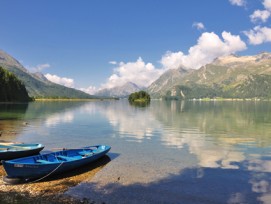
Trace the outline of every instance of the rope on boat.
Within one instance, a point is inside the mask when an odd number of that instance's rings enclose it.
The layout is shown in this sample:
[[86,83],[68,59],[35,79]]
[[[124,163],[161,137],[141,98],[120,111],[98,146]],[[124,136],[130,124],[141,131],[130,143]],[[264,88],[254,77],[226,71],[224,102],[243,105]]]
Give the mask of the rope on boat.
[[64,162],[65,161],[62,162],[52,171],[46,175],[36,180],[28,182],[28,183],[32,183],[40,181],[46,178],[52,174],[59,168],[61,167]]
[[[52,171],[46,175],[36,180],[28,182],[28,183],[32,183],[40,181],[46,178],[52,174],[58,169],[60,168],[65,161],[64,161],[59,164],[61,165],[59,165]],[[98,148],[98,146],[90,146],[88,147],[84,147],[84,151],[86,148],[88,150],[92,150],[91,154],[92,152],[93,154],[93,150],[92,147],[96,147],[97,150]]]

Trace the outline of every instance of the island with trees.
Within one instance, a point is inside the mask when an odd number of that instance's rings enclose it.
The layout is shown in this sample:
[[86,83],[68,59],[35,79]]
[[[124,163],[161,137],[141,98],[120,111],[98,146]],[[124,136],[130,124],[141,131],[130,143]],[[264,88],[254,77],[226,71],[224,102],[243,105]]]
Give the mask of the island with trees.
[[150,95],[146,92],[144,91],[140,91],[138,92],[137,92],[130,94],[128,99],[130,103],[134,104],[135,103],[142,103],[149,104],[151,99]]

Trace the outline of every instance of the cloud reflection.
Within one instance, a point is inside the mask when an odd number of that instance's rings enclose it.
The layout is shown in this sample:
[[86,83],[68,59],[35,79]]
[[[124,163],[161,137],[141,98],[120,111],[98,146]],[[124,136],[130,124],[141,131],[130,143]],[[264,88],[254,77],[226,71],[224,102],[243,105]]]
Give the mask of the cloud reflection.
[[[238,164],[246,160],[245,154],[243,150],[237,147],[237,145],[257,144],[255,137],[243,137],[241,133],[229,134],[227,129],[230,129],[232,124],[236,124],[242,126],[246,126],[246,119],[233,109],[234,113],[232,116],[237,122],[230,120],[225,124],[225,120],[223,121],[224,114],[229,114],[228,110],[224,111],[219,109],[214,106],[211,110],[207,109],[205,113],[200,110],[194,110],[190,108],[188,112],[185,102],[171,102],[169,105],[162,102],[156,103],[154,107],[143,109],[137,109],[133,107],[128,108],[121,102],[102,109],[103,113],[108,119],[109,122],[118,134],[114,135],[126,140],[140,143],[147,139],[159,136],[162,144],[168,147],[181,149],[187,147],[190,153],[197,157],[199,166],[204,167],[228,169],[236,169],[240,168]],[[265,162],[265,164],[249,165],[248,169],[259,168],[263,171],[270,171],[271,167],[271,162]],[[224,134],[217,134],[209,133],[214,128],[227,128],[221,131]],[[211,114],[214,110],[216,115]],[[235,127],[234,131],[239,130]],[[201,107],[197,105],[196,108]],[[238,114],[238,117],[234,117]]]
[[157,121],[153,115],[151,115],[148,109],[138,109],[134,107],[130,106],[124,108],[122,103],[114,104],[113,106],[109,106],[103,110],[103,114],[107,117],[109,122],[117,133],[119,137],[127,140],[141,143],[146,139],[150,139],[154,134],[154,132],[158,132],[162,130],[162,125]]
[[74,113],[72,110],[71,112],[57,113],[49,116],[45,121],[46,126],[49,127],[54,126],[61,123],[72,123],[74,119]]

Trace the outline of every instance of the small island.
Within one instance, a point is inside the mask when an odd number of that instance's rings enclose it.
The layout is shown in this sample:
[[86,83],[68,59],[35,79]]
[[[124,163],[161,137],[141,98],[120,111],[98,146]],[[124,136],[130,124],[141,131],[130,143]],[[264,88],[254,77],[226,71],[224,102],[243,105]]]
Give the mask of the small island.
[[128,99],[130,103],[150,103],[150,99],[151,99],[149,94],[147,92],[143,91],[138,91],[140,92],[137,92],[130,94]]

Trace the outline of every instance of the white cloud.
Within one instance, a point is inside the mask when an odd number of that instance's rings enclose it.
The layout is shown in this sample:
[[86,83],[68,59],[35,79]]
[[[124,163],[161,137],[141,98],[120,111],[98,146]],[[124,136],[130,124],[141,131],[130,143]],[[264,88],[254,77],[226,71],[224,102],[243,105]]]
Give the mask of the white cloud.
[[109,64],[116,65],[118,63],[115,61],[110,61]]
[[133,82],[140,86],[144,86],[145,87],[149,85],[161,75],[163,71],[160,69],[156,69],[153,64],[149,63],[145,63],[140,57],[136,62],[127,62],[129,63],[120,62],[116,68],[114,70],[114,74],[111,75],[105,84],[102,84],[101,88],[112,88],[114,87],[123,85],[128,82]]
[[26,66],[27,69],[33,72],[40,72],[47,68],[50,68],[51,67],[50,64],[46,63],[44,64],[39,64],[33,67],[34,66]]
[[264,27],[257,26],[252,29],[253,30],[245,31],[244,30],[244,34],[248,37],[249,41],[250,44],[257,45],[267,42],[271,42],[271,28],[265,27]]
[[161,60],[160,61],[161,65],[162,63],[163,68],[168,69],[174,69],[178,68],[183,65],[182,60],[183,62],[184,55],[181,51],[177,52],[173,52],[169,51],[164,55],[163,55]]
[[199,30],[204,30],[205,28],[204,24],[201,22],[194,22],[192,26],[193,27]]
[[86,88],[79,88],[79,90],[80,90],[91,95],[95,94],[98,90],[97,88],[93,86],[90,86]]
[[263,3],[263,4],[265,8],[266,9],[271,11],[271,0],[264,0]]
[[246,5],[246,1],[244,0],[229,0],[229,1],[232,5],[241,6],[245,6]]
[[155,80],[164,72],[169,69],[175,69],[181,66],[188,68],[197,69],[204,65],[213,61],[216,57],[224,56],[241,51],[246,50],[246,44],[242,41],[238,35],[232,35],[231,33],[223,31],[221,40],[219,36],[212,32],[210,33],[206,32],[201,35],[198,40],[197,44],[191,47],[187,55],[180,51],[178,52],[173,52],[169,51],[165,53],[162,57],[160,61],[162,68],[159,69],[154,67],[153,63],[146,63],[139,57],[137,61],[124,63],[124,62],[119,63],[117,67],[114,69],[114,73],[110,76],[105,84],[102,84],[101,88],[111,88],[123,85],[128,82],[133,82],[140,86],[148,86]]
[[238,35],[232,35],[231,33],[223,31],[221,40],[219,36],[212,32],[211,33],[207,32],[203,33],[199,38],[197,44],[191,47],[189,50],[188,56],[181,52],[168,52],[164,55],[160,61],[164,68],[168,69],[173,68],[178,68],[179,66],[183,66],[187,68],[197,69],[206,64],[212,62],[216,58],[221,56],[225,56],[236,52],[246,50],[246,44],[242,41]]
[[74,80],[69,78],[63,77],[63,78],[56,75],[52,75],[48,73],[48,74],[45,75],[45,76],[48,80],[53,82],[67,87],[74,88]]
[[255,12],[251,15],[250,16],[251,21],[255,23],[259,21],[266,22],[269,17],[270,17],[271,13],[269,11],[265,10],[255,10],[257,11],[253,11]]

